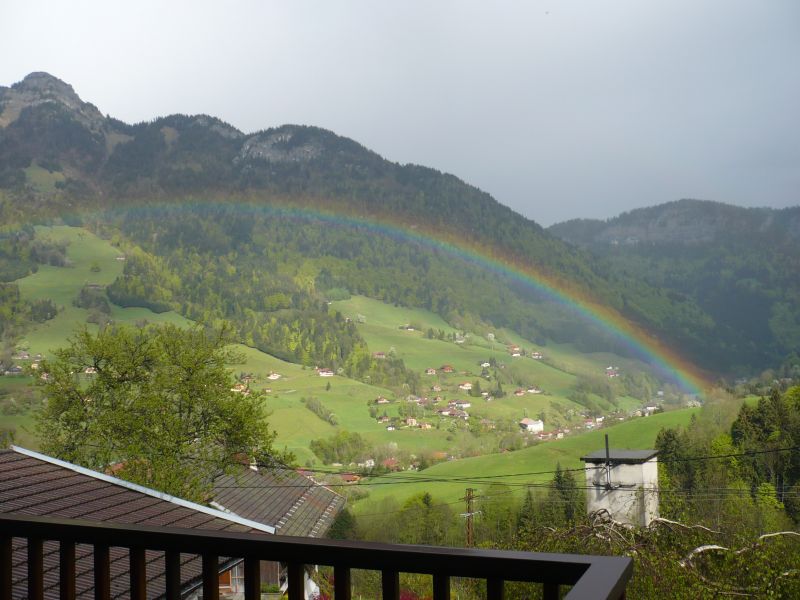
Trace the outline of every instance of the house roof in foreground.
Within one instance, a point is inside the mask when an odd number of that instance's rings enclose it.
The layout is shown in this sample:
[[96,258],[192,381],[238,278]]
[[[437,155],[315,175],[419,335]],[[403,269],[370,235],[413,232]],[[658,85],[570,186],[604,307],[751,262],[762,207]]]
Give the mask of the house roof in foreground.
[[[223,531],[272,533],[274,529],[263,524],[180,499],[60,460],[18,447],[0,450],[0,513],[79,519],[119,524],[129,524]],[[127,549],[111,548],[111,574],[112,598],[126,596],[129,586]],[[79,546],[77,553],[76,590],[79,598],[93,598],[92,552],[90,547]],[[56,543],[46,542],[44,564],[45,599],[58,599],[58,555]],[[22,584],[27,578],[25,540],[14,537],[13,598],[26,598],[27,591]],[[159,597],[165,590],[163,553],[147,551],[148,597]],[[181,570],[184,589],[190,589],[199,583],[201,572],[200,558],[184,555]]]
[[243,467],[238,472],[217,478],[214,483],[214,504],[245,518],[273,525],[279,535],[314,537],[323,537],[330,528],[336,516],[346,504],[344,497],[291,469],[255,469]]

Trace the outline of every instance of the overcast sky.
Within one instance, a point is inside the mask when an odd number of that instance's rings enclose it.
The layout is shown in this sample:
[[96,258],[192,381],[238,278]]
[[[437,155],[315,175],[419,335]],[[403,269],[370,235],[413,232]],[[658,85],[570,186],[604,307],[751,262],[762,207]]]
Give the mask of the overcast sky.
[[451,172],[543,225],[575,217],[610,217],[622,211],[686,197],[718,200],[736,204],[780,207],[800,204],[800,3],[796,0],[639,0],[459,1],[215,1],[43,2],[36,0],[2,0],[0,7],[0,85],[10,85],[32,71],[45,70],[71,84],[82,97],[112,116],[132,123],[175,112],[214,114],[247,132],[287,123],[313,124],[352,138],[393,161],[418,163]]

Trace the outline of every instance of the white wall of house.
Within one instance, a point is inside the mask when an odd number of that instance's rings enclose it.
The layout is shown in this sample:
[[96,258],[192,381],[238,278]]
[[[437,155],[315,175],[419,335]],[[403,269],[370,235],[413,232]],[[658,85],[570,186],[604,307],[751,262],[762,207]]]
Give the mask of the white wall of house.
[[605,508],[615,520],[632,525],[646,527],[654,519],[658,517],[658,459],[654,457],[644,462],[632,464],[611,464],[611,485],[619,484],[632,487],[619,487],[615,489],[606,489],[606,475],[603,463],[595,463],[587,462],[585,473],[587,485],[587,512],[591,513]]

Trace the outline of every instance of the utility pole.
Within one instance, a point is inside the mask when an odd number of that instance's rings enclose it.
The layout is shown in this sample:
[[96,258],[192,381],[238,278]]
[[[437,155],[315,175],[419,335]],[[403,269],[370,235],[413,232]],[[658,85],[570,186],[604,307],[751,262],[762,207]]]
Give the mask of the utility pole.
[[466,547],[474,547],[474,538],[473,519],[474,513],[473,508],[474,492],[474,488],[466,488],[464,499],[466,503],[466,512],[463,516],[465,517],[466,533]]

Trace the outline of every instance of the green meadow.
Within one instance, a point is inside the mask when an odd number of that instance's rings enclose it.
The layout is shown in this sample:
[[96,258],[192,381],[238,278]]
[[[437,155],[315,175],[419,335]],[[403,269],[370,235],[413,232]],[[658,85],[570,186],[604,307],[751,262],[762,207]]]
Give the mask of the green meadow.
[[[652,448],[657,434],[662,428],[686,425],[699,409],[689,408],[644,417],[557,440],[545,442],[514,452],[494,454],[443,462],[417,473],[404,472],[388,474],[358,485],[369,491],[369,495],[353,505],[356,512],[372,512],[376,504],[391,496],[401,503],[411,496],[423,492],[429,492],[437,502],[452,502],[462,497],[466,487],[481,489],[493,483],[505,483],[518,484],[546,482],[553,478],[551,472],[559,465],[563,468],[580,468],[584,464],[579,460],[582,455],[604,448],[604,434],[609,434],[610,446],[617,449],[643,449]],[[490,479],[480,480],[484,475],[492,475]],[[444,481],[429,481],[440,478]]]
[[[428,328],[452,336],[458,332],[438,316],[425,310],[393,306],[358,295],[348,300],[333,302],[332,307],[353,320],[373,352],[394,353],[421,377],[419,395],[441,395],[444,400],[469,399],[471,419],[517,421],[525,416],[544,417],[548,429],[579,422],[582,407],[568,398],[580,374],[600,375],[609,363],[628,368],[641,368],[633,362],[625,362],[612,355],[581,355],[568,346],[539,347],[509,331],[499,330],[494,340],[474,334],[466,334],[463,343],[426,337]],[[277,445],[294,453],[300,465],[319,465],[319,459],[308,449],[311,440],[330,436],[340,429],[359,433],[373,446],[386,448],[387,454],[400,450],[412,455],[459,448],[471,455],[489,451],[486,435],[477,437],[464,429],[453,428],[449,419],[439,417],[432,408],[423,420],[432,423],[430,430],[402,427],[392,431],[369,415],[369,404],[381,395],[395,401],[379,409],[391,417],[398,416],[398,392],[339,376],[324,379],[314,371],[241,345],[235,346],[243,361],[232,368],[235,374],[250,373],[255,376],[254,388],[267,390],[266,400],[271,425],[277,433]],[[24,299],[52,299],[60,310],[54,319],[32,327],[18,345],[33,354],[49,356],[82,326],[94,331],[98,326],[86,322],[89,312],[73,304],[85,284],[106,286],[122,273],[124,253],[107,241],[79,227],[57,226],[36,228],[40,237],[67,244],[68,267],[41,266],[37,272],[17,281]],[[457,387],[460,383],[480,381],[482,388],[489,391],[494,383],[481,378],[481,363],[492,361],[511,383],[504,384],[505,397],[488,402],[480,397],[469,397]],[[158,314],[144,308],[124,308],[111,304],[111,317],[114,322],[132,324],[143,321],[191,326],[192,322],[173,312]],[[29,414],[0,418],[0,424],[17,427],[17,439],[35,445]],[[338,426],[333,426],[306,409],[301,399],[315,397],[337,416]],[[545,360],[511,356],[506,347],[511,343],[544,353]],[[538,386],[544,393],[515,396],[515,389]],[[618,398],[620,407],[631,408],[641,403],[634,398]],[[20,383],[8,378],[0,378],[0,391]],[[438,369],[448,363],[456,372],[446,375]],[[437,369],[437,375],[424,375],[428,367]],[[268,380],[269,373],[280,373],[280,379]],[[440,392],[430,390],[435,384],[442,388]],[[611,409],[600,397],[593,399]]]

